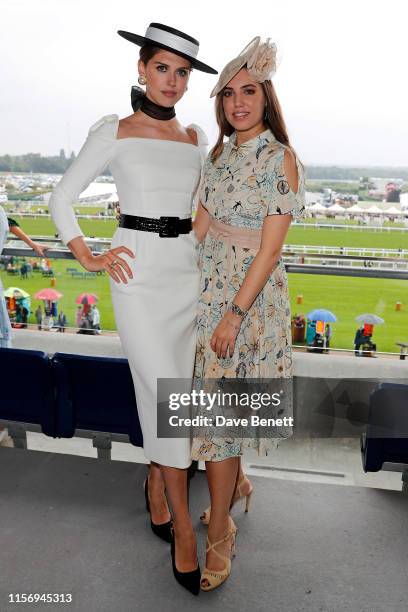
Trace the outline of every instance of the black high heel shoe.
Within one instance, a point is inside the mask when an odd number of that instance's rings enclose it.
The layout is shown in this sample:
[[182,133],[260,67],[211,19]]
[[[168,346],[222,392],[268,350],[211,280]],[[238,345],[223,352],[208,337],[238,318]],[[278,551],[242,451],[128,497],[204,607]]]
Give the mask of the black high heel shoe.
[[194,595],[199,595],[200,589],[200,584],[201,576],[200,567],[197,559],[197,568],[191,571],[185,572],[181,572],[177,569],[175,561],[175,539],[173,530],[172,528],[171,552],[173,573],[175,578],[179,584],[190,592]]
[[[172,533],[172,520],[162,524],[155,524],[150,518],[151,528],[153,533],[163,540],[170,544],[173,540]],[[144,482],[144,489],[146,505],[146,510],[150,515],[150,505],[148,495],[148,476]]]

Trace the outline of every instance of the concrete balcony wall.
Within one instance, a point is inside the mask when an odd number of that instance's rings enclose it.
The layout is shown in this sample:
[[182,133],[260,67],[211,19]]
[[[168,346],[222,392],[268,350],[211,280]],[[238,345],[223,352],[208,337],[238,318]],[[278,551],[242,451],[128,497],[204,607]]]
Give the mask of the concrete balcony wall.
[[[349,485],[398,490],[402,488],[401,473],[394,471],[395,466],[384,466],[385,470],[375,473],[363,473],[359,437],[345,437],[290,439],[284,440],[277,449],[264,458],[254,451],[246,450],[244,456],[245,470],[250,474],[274,479],[343,485]],[[294,351],[294,376],[302,377],[334,379],[331,387],[335,387],[339,379],[356,379],[367,378],[382,381],[396,381],[408,384],[408,361],[385,358],[364,358],[332,352],[328,355],[306,353]],[[15,348],[42,350],[49,353],[60,352],[118,357],[124,357],[119,337],[115,334],[94,336],[78,334],[25,330],[15,330],[13,344]],[[55,440],[40,433],[28,431],[27,436],[28,448],[45,451],[95,457],[96,451],[89,439],[78,438]],[[142,449],[121,442],[112,442],[112,459],[141,463],[146,462]]]

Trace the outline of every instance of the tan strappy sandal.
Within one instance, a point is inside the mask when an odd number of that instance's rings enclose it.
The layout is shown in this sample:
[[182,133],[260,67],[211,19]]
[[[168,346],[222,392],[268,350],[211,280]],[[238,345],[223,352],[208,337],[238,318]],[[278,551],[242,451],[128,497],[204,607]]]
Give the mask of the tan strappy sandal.
[[[206,552],[207,554],[211,549],[218,557],[225,562],[225,566],[223,570],[209,570],[206,566],[201,575],[200,588],[205,591],[209,591],[218,587],[227,580],[231,572],[231,557],[235,556],[235,543],[237,528],[230,516],[230,528],[227,534],[220,540],[214,543],[211,543],[207,534],[206,543],[207,541]],[[220,554],[215,548],[218,545],[229,540],[231,537],[231,551],[230,556]],[[207,585],[202,583],[207,580]]]
[[[241,498],[246,498],[245,508],[245,512],[248,512],[253,491],[253,485],[245,475],[244,475],[237,484],[234,494],[233,499],[230,506],[230,510]],[[211,506],[209,506],[203,513],[200,517],[200,521],[201,521],[203,525],[208,525],[210,520],[211,512]],[[250,484],[250,488],[248,494],[243,494],[242,489],[243,485],[247,480]]]

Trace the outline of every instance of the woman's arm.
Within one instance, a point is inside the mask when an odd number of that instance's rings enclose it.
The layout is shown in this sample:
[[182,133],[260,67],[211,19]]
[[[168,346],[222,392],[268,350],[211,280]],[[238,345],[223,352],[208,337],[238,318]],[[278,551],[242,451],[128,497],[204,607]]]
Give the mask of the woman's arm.
[[[274,214],[266,217],[263,224],[260,249],[249,267],[243,282],[233,301],[241,310],[246,311],[250,308],[257,296],[263,288],[281,256],[281,252],[292,218],[291,214]],[[235,342],[242,321],[242,317],[230,311],[227,311],[215,330],[210,342],[211,347],[218,357],[226,357],[228,348],[231,357],[235,347]],[[292,191],[296,193],[298,188],[298,180],[296,162],[292,152],[286,149],[284,161],[285,174]]]
[[113,144],[110,140],[104,137],[103,130],[107,124],[99,126],[95,131],[91,126],[86,140],[77,156],[65,172],[63,176],[52,192],[48,205],[50,214],[63,243],[67,245],[72,238],[84,235],[77,221],[73,207],[78,200],[80,195],[96,177],[100,175],[109,163]]
[[107,167],[112,156],[116,138],[115,132],[117,115],[108,115],[96,122],[89,130],[88,136],[83,146],[75,159],[71,164],[54,190],[49,201],[49,210],[54,223],[62,240],[68,247],[84,268],[90,271],[106,270],[116,282],[127,282],[122,267],[131,279],[132,276],[131,270],[125,260],[119,257],[119,253],[126,253],[134,258],[134,253],[123,245],[109,250],[103,254],[94,256],[84,240],[84,235],[79,226],[72,206],[78,199],[83,190]]
[[35,242],[22,230],[20,226],[16,224],[16,225],[9,225],[9,231],[23,241],[39,255],[39,256],[44,257],[45,253],[44,252],[50,248]]
[[203,206],[200,201],[198,205],[197,210],[193,224],[193,229],[199,242],[203,241],[207,233],[210,221],[210,217],[208,212]]
[[130,268],[125,259],[119,256],[119,253],[125,253],[134,258],[135,256],[131,250],[124,246],[119,246],[109,250],[102,254],[94,256],[85,241],[80,235],[69,241],[67,245],[75,257],[87,271],[97,271],[106,270],[113,279],[117,282],[123,281],[126,285],[128,281],[122,269],[123,267],[127,274],[132,280],[133,276]]

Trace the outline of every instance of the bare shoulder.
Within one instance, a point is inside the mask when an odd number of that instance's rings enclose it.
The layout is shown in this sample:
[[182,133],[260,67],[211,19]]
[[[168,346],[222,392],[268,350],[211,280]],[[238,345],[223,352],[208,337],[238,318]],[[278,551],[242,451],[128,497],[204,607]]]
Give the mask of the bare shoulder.
[[126,117],[119,119],[118,126],[117,139],[138,135],[136,133],[140,128],[140,122],[137,117],[133,114]]
[[296,193],[298,188],[298,173],[297,166],[296,157],[292,149],[285,147],[284,154],[284,170],[286,178],[293,192]]

